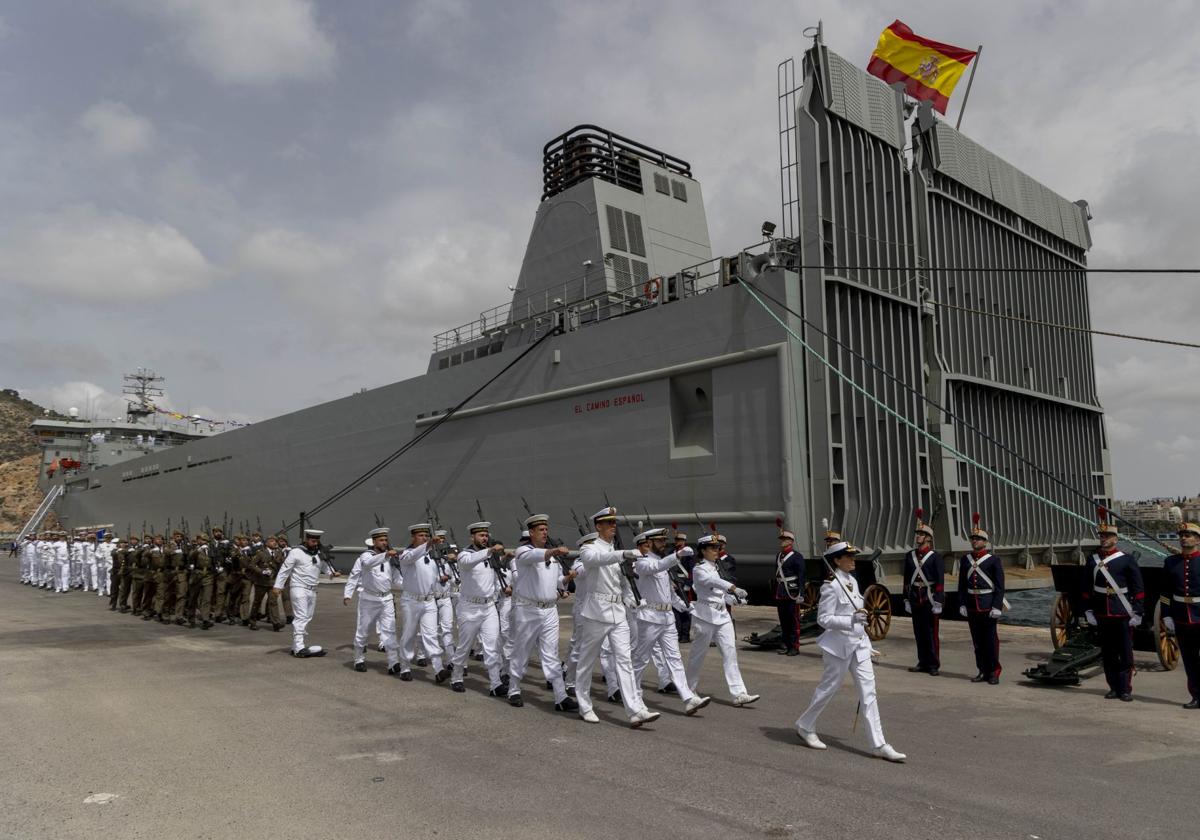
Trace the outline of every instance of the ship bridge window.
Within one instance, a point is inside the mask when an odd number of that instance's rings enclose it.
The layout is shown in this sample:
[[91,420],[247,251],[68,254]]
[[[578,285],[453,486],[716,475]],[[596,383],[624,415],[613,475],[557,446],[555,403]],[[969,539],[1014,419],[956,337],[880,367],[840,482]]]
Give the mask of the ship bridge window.
[[687,203],[687,193],[685,183],[681,181],[672,179],[671,181],[672,193],[674,198]]
[[669,179],[665,175],[658,173],[654,173],[654,183],[656,191],[662,194],[670,195],[670,190]]

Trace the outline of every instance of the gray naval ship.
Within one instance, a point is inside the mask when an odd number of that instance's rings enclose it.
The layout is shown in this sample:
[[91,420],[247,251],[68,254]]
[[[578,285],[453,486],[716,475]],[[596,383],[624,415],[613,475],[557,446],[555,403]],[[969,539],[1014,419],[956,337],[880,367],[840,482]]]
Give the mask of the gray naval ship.
[[736,255],[712,255],[701,184],[687,161],[594,125],[576,126],[543,148],[543,190],[512,300],[436,337],[426,374],[106,467],[56,477],[58,517],[70,526],[139,527],[137,523],[241,517],[269,528],[296,524],[302,512],[336,544],[353,547],[378,518],[399,529],[432,511],[461,537],[480,510],[513,543],[527,505],[550,516],[558,537],[573,538],[576,522],[611,500],[630,522],[680,527],[694,539],[713,524],[728,537],[742,582],[762,587],[772,572],[777,519],[786,523],[809,555],[820,549],[824,519],[893,570],[910,543],[915,508],[923,508],[943,551],[963,551],[975,511],[1007,562],[1033,564],[1076,557],[1094,509],[1112,496],[1109,457],[1089,334],[1030,322],[1090,328],[1086,254],[1091,244],[1087,203],[1065,199],[828,49],[818,36],[800,61],[779,65],[781,220],[761,225],[762,240]]

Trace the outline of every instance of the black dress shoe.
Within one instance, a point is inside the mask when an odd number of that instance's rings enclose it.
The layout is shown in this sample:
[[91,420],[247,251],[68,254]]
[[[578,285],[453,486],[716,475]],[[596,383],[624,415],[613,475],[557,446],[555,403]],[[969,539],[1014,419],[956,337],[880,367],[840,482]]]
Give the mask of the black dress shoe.
[[253,622],[251,622],[248,626],[249,629],[253,631],[257,631],[259,629],[257,623]]
[[789,648],[786,653],[787,656],[798,656],[800,652],[799,652],[798,648]]
[[415,664],[419,667],[426,667],[429,663],[426,657],[423,656],[416,659]]
[[658,690],[659,693],[664,694],[678,694],[678,691],[673,682],[671,682],[666,685]]
[[622,697],[619,689],[607,697],[608,701],[612,703],[618,704],[622,702]]
[[451,673],[451,669],[447,667],[444,667],[435,674],[435,682],[440,684],[450,677]]
[[1193,698],[1190,702],[1183,704],[1182,708],[1187,709],[1200,709],[1200,699]]
[[491,689],[488,691],[490,697],[505,697],[507,693],[505,686],[501,685]]
[[548,691],[553,689],[553,685],[551,681],[546,681],[545,683],[545,687]]
[[1104,699],[1115,699],[1118,697],[1118,693],[1114,690],[1110,690],[1104,695]]
[[981,673],[980,673],[973,677],[969,680],[973,683],[980,683],[986,681],[988,678]]
[[454,692],[459,693],[465,693],[465,685],[461,682],[451,682],[451,688]]
[[390,675],[396,675],[402,672],[398,663],[397,664],[390,666],[386,672]]
[[272,628],[275,632],[278,632],[283,629],[284,625],[282,624],[274,624],[273,623]]
[[907,668],[908,672],[916,673],[923,672],[929,670],[924,667],[917,665],[919,666],[912,666]]
[[565,689],[568,696],[572,698],[576,698],[577,694],[576,695],[576,690],[574,686],[569,686]]
[[691,640],[687,637],[681,637],[677,640],[679,644],[689,644]]
[[561,701],[555,704],[555,710],[565,712],[577,712],[579,708],[578,703],[570,697],[566,697]]
[[938,668],[930,668],[927,673],[931,676],[938,676],[940,672]]
[[201,628],[204,630],[212,629],[213,623],[207,620],[202,623]]
[[356,672],[365,672],[367,669],[365,662],[359,661],[360,662],[355,662],[353,667]]
[[987,683],[990,685],[997,685],[999,682],[999,678],[996,676],[992,676],[987,678]]
[[1124,693],[1119,695],[1119,699],[1124,702],[1132,702],[1133,698],[1132,693]]
[[780,649],[776,651],[777,655],[787,655],[789,649],[787,648],[780,648]]
[[411,671],[401,671],[399,674],[399,680],[408,682],[413,680],[412,676]]
[[518,692],[518,694],[513,694],[508,696],[508,702],[510,706],[517,707],[523,707],[523,701],[521,696]]
[[502,674],[500,678],[501,684],[506,687],[510,684],[510,674]]

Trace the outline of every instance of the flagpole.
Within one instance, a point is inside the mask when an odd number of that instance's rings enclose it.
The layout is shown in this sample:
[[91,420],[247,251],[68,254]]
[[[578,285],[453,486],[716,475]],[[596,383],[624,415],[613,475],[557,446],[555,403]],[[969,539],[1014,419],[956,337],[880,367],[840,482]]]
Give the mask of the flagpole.
[[969,96],[976,68],[980,60],[983,46],[980,44],[977,49],[976,54],[972,63],[967,88],[965,92],[963,101],[956,123],[955,129],[959,130],[965,109]]

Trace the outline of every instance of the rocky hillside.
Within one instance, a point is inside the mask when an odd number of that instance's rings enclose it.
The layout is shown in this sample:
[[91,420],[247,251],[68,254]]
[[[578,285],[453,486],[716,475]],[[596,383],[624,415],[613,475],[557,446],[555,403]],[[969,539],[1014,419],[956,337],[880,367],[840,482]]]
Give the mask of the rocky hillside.
[[29,422],[45,413],[42,407],[22,398],[13,389],[0,390],[0,532],[18,531],[42,500],[42,493],[37,489],[38,448],[29,432]]

